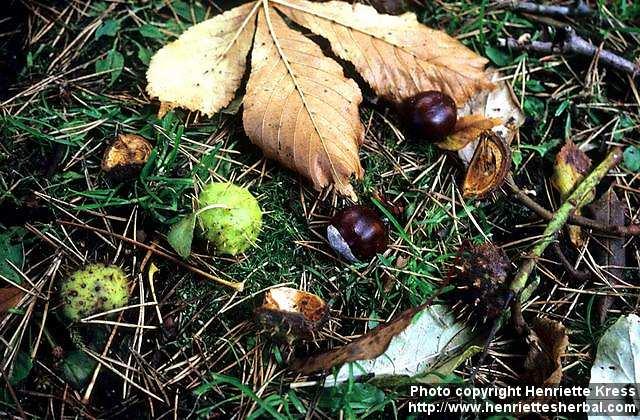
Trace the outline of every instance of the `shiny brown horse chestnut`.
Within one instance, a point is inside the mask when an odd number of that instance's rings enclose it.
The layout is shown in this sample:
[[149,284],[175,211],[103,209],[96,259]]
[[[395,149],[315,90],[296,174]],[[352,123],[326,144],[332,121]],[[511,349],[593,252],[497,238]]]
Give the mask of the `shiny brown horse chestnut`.
[[353,262],[370,259],[378,253],[384,252],[387,248],[388,242],[388,232],[384,223],[373,209],[360,205],[353,205],[339,211],[332,219],[327,229],[327,237],[330,245],[337,253],[347,260]]
[[457,110],[455,102],[450,96],[438,91],[426,91],[417,94],[405,101],[402,107],[403,117],[411,135],[418,139],[433,142],[441,141],[446,137],[453,132],[457,119]]

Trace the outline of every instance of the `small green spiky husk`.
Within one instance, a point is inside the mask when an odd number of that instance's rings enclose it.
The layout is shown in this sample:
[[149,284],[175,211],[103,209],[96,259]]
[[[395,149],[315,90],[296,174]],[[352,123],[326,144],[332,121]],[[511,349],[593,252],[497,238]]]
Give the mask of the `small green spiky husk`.
[[128,303],[129,296],[127,276],[119,266],[108,266],[98,263],[89,265],[71,275],[62,286],[61,295],[64,303],[63,312],[66,317],[74,322],[90,315],[122,307]]
[[203,236],[216,247],[217,252],[224,254],[236,255],[245,251],[255,244],[262,227],[262,211],[256,198],[246,189],[230,183],[210,183],[201,191],[199,198],[199,205],[201,210],[211,206],[220,206],[216,208],[205,209],[199,213],[199,219],[203,232]]

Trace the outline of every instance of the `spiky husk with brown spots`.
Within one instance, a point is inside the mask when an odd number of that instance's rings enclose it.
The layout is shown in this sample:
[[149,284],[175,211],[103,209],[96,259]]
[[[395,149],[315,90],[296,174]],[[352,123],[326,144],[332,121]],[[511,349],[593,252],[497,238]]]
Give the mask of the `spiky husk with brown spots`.
[[250,247],[255,245],[262,227],[262,211],[256,198],[245,188],[229,183],[210,183],[204,187],[199,196],[199,205],[201,210],[208,208],[200,213],[199,218],[204,237],[215,246],[217,252],[222,254],[235,255],[247,251]]
[[73,321],[77,321],[87,316],[121,307],[127,304],[129,296],[127,276],[119,266],[107,266],[98,263],[89,265],[71,275],[62,286],[60,292],[64,304],[63,311],[66,317]]

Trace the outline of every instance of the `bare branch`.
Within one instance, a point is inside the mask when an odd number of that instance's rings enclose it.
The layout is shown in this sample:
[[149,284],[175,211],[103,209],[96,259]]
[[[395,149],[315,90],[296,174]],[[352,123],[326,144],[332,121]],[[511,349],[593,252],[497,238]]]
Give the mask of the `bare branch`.
[[530,41],[524,41],[511,38],[502,38],[498,40],[499,46],[518,51],[524,51],[548,54],[574,54],[589,57],[598,56],[598,62],[610,67],[629,73],[634,77],[640,73],[640,65],[632,62],[608,50],[597,47],[587,40],[578,35],[572,27],[566,27],[564,37],[558,42]]
[[[625,226],[619,225],[607,225],[586,217],[574,214],[570,214],[569,219],[570,223],[595,230],[601,232],[619,236],[636,236],[640,235],[640,225],[634,224]],[[550,221],[554,214],[536,202],[532,199],[516,185],[512,177],[508,177],[506,184],[514,194],[513,197],[539,216]]]
[[502,3],[514,10],[520,12],[546,16],[561,17],[582,17],[590,15],[593,13],[593,9],[583,1],[577,1],[574,6],[550,5],[545,5],[532,2],[521,2],[513,0],[507,0]]

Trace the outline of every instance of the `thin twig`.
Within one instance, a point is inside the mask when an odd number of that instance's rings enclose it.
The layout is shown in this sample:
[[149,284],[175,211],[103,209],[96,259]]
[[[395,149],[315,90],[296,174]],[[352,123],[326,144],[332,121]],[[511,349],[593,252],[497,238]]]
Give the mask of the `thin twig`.
[[634,77],[640,73],[640,65],[632,62],[623,57],[608,50],[602,49],[592,44],[592,43],[578,35],[573,27],[564,27],[564,36],[556,42],[534,41],[524,41],[513,38],[501,38],[497,41],[501,47],[505,47],[517,51],[525,51],[546,54],[575,54],[590,57],[598,56],[598,62],[613,68],[629,73]]
[[0,369],[0,373],[2,376],[4,380],[8,390],[11,397],[14,401],[16,405],[16,409],[22,419],[26,419],[27,417],[13,388],[7,375],[4,370]]
[[552,247],[555,252],[560,260],[561,263],[570,276],[576,280],[584,282],[589,280],[594,277],[591,272],[587,270],[582,271],[574,268],[562,250],[558,242],[554,242]]
[[525,262],[520,267],[510,284],[508,293],[502,310],[503,314],[494,321],[482,353],[471,375],[472,384],[479,367],[483,362],[488,352],[490,344],[502,323],[506,311],[514,300],[519,302],[521,292],[525,289],[529,278],[539,259],[550,244],[554,242],[558,232],[563,229],[570,218],[569,216],[583,203],[584,199],[600,182],[612,167],[618,164],[622,158],[622,149],[615,147],[606,157],[575,189],[553,215],[541,237],[536,243]]
[[522,2],[511,0],[507,0],[502,2],[506,6],[510,7],[514,11],[539,15],[558,17],[582,17],[590,15],[593,13],[593,9],[583,1],[577,1],[574,6],[552,5],[547,5],[530,2]]
[[102,229],[67,221],[59,220],[60,224],[72,226],[104,234],[126,242],[154,253],[166,259],[208,279],[232,288],[240,292],[244,290],[244,282],[232,282],[213,275],[184,262],[177,258],[154,247],[139,242],[125,236],[121,235]]
[[558,209],[550,220],[542,236],[538,241],[530,253],[528,259],[520,267],[510,285],[510,289],[517,295],[522,291],[526,285],[529,277],[545,250],[555,239],[557,234],[565,225],[569,220],[572,213],[583,201],[586,196],[597,186],[610,169],[619,163],[622,158],[622,149],[615,147],[604,159],[574,190],[563,204]]
[[[569,215],[569,222],[572,224],[595,230],[601,232],[618,236],[636,236],[640,235],[640,225],[635,224],[627,225],[608,225],[586,217],[573,214]],[[552,220],[554,213],[541,206],[532,199],[516,185],[512,177],[508,176],[506,184],[513,193],[515,198],[532,211],[546,220]]]

